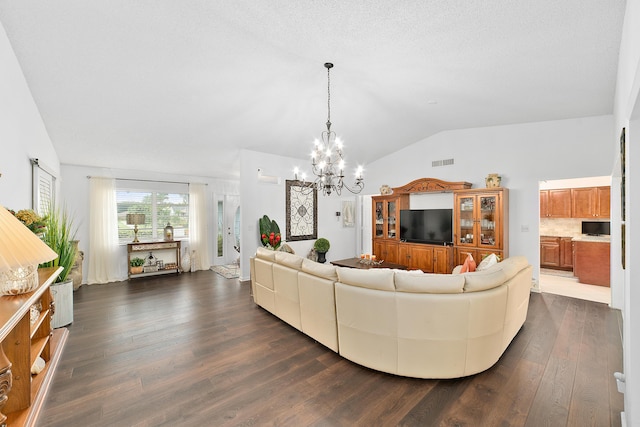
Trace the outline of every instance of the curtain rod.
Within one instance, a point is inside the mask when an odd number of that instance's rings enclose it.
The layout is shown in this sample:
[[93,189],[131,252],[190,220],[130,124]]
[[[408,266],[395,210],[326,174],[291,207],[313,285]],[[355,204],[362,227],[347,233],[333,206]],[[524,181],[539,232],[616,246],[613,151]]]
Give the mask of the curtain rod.
[[[184,184],[188,185],[191,183],[187,182],[172,181],[158,180],[138,179],[116,178],[112,178],[116,180],[131,181],[146,182],[159,183],[180,184]],[[93,176],[88,175],[87,178],[89,179],[93,178]],[[208,185],[207,183],[203,183],[204,185]]]

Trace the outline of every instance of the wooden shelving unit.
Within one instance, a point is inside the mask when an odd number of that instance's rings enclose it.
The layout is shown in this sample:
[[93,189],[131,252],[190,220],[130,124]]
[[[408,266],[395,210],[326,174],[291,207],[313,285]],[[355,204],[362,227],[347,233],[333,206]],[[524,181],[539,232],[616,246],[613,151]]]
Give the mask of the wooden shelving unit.
[[[3,352],[10,365],[0,366],[0,372],[5,372],[5,378],[0,378],[0,384],[9,376],[12,384],[7,393],[0,385],[0,401],[3,397],[2,393],[6,393],[6,403],[0,410],[7,417],[6,421],[7,427],[33,426],[37,420],[63,349],[68,333],[66,328],[51,330],[51,319],[53,307],[50,286],[61,272],[63,268],[44,268],[38,270],[40,286],[30,293],[13,296],[0,296],[0,340]],[[38,375],[31,375],[31,369],[38,356],[45,360],[45,367]],[[37,303],[42,307],[36,321],[31,322],[31,307]],[[0,362],[4,359],[0,352]]]

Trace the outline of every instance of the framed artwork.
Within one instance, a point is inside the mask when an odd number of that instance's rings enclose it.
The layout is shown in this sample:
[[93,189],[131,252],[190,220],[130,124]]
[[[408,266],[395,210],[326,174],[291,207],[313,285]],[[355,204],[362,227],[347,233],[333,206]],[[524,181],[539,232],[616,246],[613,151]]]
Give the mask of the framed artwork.
[[343,227],[355,227],[355,210],[353,201],[342,201],[342,215],[341,213],[343,223]]
[[317,191],[313,184],[294,180],[286,180],[286,241],[312,240],[317,238]]

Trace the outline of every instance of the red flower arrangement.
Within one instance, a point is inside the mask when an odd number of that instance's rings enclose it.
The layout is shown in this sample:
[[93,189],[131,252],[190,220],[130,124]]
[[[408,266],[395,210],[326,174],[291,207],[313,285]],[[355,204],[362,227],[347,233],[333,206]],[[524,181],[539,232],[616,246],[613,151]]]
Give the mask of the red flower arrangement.
[[272,232],[268,235],[264,233],[261,236],[262,244],[265,246],[269,245],[270,246],[276,250],[279,246],[281,241],[281,237],[280,233],[276,233]]

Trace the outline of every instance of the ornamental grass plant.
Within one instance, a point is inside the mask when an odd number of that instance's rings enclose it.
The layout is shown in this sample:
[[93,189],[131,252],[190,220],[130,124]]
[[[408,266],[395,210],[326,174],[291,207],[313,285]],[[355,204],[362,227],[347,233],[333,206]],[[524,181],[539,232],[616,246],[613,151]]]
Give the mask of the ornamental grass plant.
[[74,242],[77,229],[74,225],[72,219],[66,210],[59,211],[51,206],[48,214],[45,218],[45,225],[46,229],[42,235],[42,240],[54,251],[58,254],[58,258],[40,265],[43,267],[63,267],[63,270],[55,281],[59,283],[65,282],[75,262],[77,252],[77,248]]

